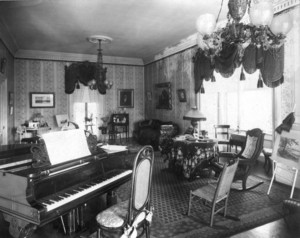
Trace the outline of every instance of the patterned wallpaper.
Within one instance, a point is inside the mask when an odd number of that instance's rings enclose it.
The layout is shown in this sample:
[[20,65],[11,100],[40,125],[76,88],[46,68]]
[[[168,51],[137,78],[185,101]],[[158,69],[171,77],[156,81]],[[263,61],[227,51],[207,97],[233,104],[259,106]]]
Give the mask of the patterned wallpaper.
[[[36,60],[16,59],[15,62],[15,124],[17,126],[22,124],[36,113],[41,113],[51,128],[57,127],[55,119],[55,114],[68,114],[68,96],[64,91],[64,67],[69,62]],[[113,89],[107,91],[107,93],[103,102],[104,112],[118,111],[117,104],[117,95],[118,89],[134,89],[134,108],[129,108],[125,110],[129,113],[130,123],[130,130],[133,131],[133,122],[144,119],[144,69],[140,66],[114,65],[106,65],[108,71],[106,76],[114,82]],[[29,99],[29,92],[55,92],[55,108],[39,109],[34,109],[30,108]]]
[[[194,56],[196,48],[191,48],[182,52],[170,56],[145,66],[145,81],[146,93],[150,92],[152,95],[152,100],[150,101],[147,100],[147,104],[152,106],[145,108],[145,114],[147,119],[158,119],[164,121],[172,121],[178,124],[180,128],[181,132],[187,128],[191,122],[183,120],[183,115],[193,106],[195,106],[194,79],[193,74],[193,66],[192,57]],[[156,103],[159,98],[155,98],[155,84],[164,82],[171,82],[172,106],[172,110],[164,109],[156,109]],[[185,89],[187,98],[187,102],[179,102],[177,91],[179,89]]]
[[[14,59],[12,55],[0,39],[0,59],[5,58],[6,58],[6,65],[4,75],[7,81],[7,89],[9,95],[9,92],[13,92],[14,86]],[[7,118],[7,127],[8,143],[12,143],[14,139],[13,140],[14,122],[14,114],[11,114],[8,107],[7,113],[8,111]]]

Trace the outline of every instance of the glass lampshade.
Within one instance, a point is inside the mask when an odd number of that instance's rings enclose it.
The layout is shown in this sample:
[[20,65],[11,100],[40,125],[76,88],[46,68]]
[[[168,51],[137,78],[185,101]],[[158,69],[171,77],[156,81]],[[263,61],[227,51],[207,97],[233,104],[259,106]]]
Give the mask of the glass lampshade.
[[212,34],[215,29],[216,23],[216,19],[214,15],[212,14],[207,13],[199,16],[196,22],[196,27],[198,32],[203,35],[208,34]]
[[250,13],[249,14],[251,23],[256,26],[270,26],[273,18],[273,13],[274,15],[272,3],[271,1],[260,1],[260,2],[252,4],[250,9]]
[[183,116],[183,119],[186,120],[201,121],[205,121],[206,119],[206,118],[203,113],[199,111],[196,107],[195,107],[191,108],[187,113],[187,114]]

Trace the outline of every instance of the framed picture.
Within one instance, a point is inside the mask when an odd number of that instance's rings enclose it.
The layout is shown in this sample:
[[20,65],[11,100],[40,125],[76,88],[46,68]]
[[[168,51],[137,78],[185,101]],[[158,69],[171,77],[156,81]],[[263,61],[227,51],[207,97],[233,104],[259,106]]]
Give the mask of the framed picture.
[[179,102],[186,102],[187,101],[186,98],[186,94],[185,89],[178,89],[177,91]]
[[165,82],[167,83],[160,83],[155,85],[156,99],[156,108],[159,109],[167,109],[172,110],[172,100],[171,87],[171,83],[169,82]]
[[283,131],[281,134],[277,134],[272,154],[272,159],[279,163],[281,163],[285,165],[293,168],[300,169],[300,131],[292,130],[290,130],[290,132]]
[[118,107],[127,108],[133,108],[134,106],[134,90],[132,89],[119,89],[118,92]]
[[31,92],[30,95],[30,107],[33,108],[54,108],[55,106],[55,95],[54,93],[42,92]]
[[148,91],[147,92],[147,100],[150,101],[152,100],[152,92]]

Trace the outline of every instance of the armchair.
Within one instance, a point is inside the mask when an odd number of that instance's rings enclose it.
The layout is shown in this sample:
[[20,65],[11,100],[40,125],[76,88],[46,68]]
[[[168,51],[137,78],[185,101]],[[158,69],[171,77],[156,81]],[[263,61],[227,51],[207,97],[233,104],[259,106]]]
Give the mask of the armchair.
[[[263,148],[264,138],[264,134],[261,129],[257,128],[247,131],[246,136],[246,140],[241,150],[238,154],[230,152],[219,152],[219,158],[218,163],[226,163],[229,159],[239,158],[239,165],[235,175],[232,189],[238,190],[239,191],[243,191],[252,189],[262,184],[264,181],[260,181],[255,184],[251,186],[247,187],[247,179],[251,174],[258,158],[261,153]],[[241,181],[242,185],[242,188],[240,188],[240,185],[237,185],[237,181]],[[236,189],[236,185],[238,186]]]

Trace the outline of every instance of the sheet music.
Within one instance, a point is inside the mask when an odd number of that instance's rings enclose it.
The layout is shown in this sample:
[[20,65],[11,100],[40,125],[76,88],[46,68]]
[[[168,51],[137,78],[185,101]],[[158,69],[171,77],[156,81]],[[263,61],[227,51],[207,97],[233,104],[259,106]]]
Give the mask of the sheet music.
[[77,129],[75,130],[60,131],[44,134],[42,136],[43,140],[44,139],[48,154],[50,162],[53,165],[72,160],[82,157],[91,155],[87,142],[84,130]]
[[110,154],[111,153],[115,153],[123,151],[126,151],[127,150],[127,146],[113,145],[104,145],[100,147],[104,150],[106,150],[104,151]]

